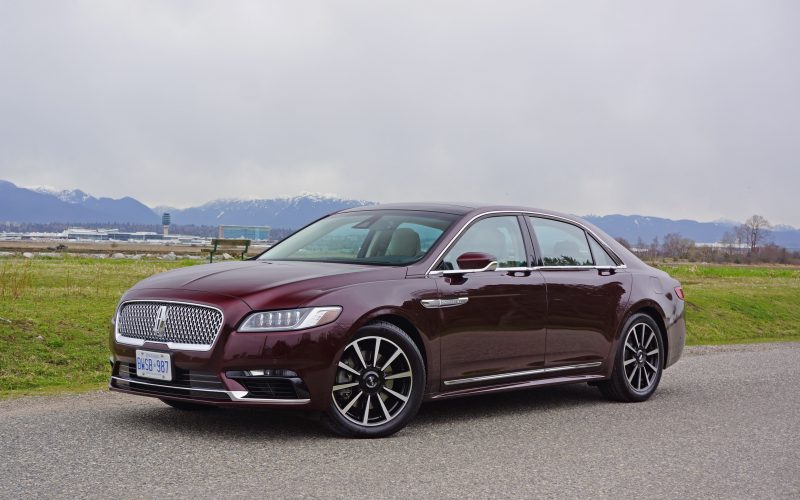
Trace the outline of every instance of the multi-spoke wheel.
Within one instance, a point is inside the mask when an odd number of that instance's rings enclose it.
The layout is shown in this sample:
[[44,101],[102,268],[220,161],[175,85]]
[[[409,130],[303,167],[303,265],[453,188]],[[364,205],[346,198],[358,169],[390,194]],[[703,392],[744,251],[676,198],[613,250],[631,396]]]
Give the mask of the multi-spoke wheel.
[[643,314],[636,314],[627,321],[623,331],[612,374],[611,379],[600,383],[599,386],[604,395],[613,400],[629,402],[643,401],[649,398],[655,390],[660,380],[662,372],[664,351],[662,334],[657,324],[650,316]]
[[418,349],[406,333],[392,324],[381,322],[365,326],[345,348],[337,365],[331,392],[331,406],[328,412],[328,419],[331,427],[340,434],[357,437],[379,437],[389,435],[404,427],[417,411],[421,402],[425,381],[424,366]]

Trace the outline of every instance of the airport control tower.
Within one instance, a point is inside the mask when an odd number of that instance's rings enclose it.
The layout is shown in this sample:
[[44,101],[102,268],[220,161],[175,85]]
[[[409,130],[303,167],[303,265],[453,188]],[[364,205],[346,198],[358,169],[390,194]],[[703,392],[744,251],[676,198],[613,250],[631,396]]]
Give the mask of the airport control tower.
[[163,213],[162,217],[163,235],[164,237],[168,236],[169,232],[169,227],[171,222],[171,218],[170,213]]

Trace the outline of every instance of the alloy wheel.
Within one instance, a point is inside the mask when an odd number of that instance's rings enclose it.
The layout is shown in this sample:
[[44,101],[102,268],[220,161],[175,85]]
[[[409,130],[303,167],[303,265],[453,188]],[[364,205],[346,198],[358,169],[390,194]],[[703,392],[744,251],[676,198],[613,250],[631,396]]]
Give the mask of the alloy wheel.
[[650,325],[641,322],[635,324],[628,330],[624,343],[623,367],[626,379],[630,388],[637,393],[645,393],[657,382],[661,364],[661,356],[657,334]]
[[411,396],[413,385],[413,372],[407,355],[398,345],[389,339],[378,336],[369,336],[357,339],[347,345],[338,364],[332,392],[333,401],[340,414],[350,421],[361,426],[376,426],[384,424],[392,420],[400,414]]

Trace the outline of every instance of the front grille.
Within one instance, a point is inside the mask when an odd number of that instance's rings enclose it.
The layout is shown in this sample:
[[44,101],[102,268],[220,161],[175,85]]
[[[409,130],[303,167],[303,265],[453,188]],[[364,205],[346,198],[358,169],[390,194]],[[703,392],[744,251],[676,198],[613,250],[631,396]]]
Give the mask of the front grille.
[[[170,342],[174,343],[211,346],[220,330],[223,320],[222,314],[219,310],[205,306],[162,302],[131,302],[123,305],[119,313],[117,324],[117,331],[121,336],[129,338],[157,342]],[[165,307],[163,314],[160,310]]]

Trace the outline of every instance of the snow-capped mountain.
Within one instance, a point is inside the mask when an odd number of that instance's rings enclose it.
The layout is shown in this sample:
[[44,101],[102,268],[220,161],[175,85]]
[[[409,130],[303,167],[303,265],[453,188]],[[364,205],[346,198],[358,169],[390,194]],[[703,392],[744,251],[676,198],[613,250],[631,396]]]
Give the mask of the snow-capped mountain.
[[34,186],[29,188],[30,189],[40,193],[52,195],[64,202],[74,204],[82,204],[92,196],[78,189],[72,190],[58,190],[49,186]]
[[182,209],[170,209],[172,221],[179,224],[214,225],[226,224],[233,225],[266,225],[276,228],[298,228],[326,214],[347,208],[375,204],[369,201],[345,199],[333,196],[314,193],[305,193],[298,196],[267,199],[221,199],[212,201],[197,207]]
[[197,207],[182,209],[163,207],[152,209],[130,197],[115,199],[93,196],[79,189],[65,190],[39,186],[30,188],[19,187],[7,181],[0,181],[0,222],[53,223],[79,224],[84,223],[110,223],[159,224],[163,212],[170,212],[172,223],[184,225],[264,225],[276,228],[298,228],[326,214],[343,209],[371,204],[367,201],[345,199],[330,195],[315,193],[304,193],[298,196],[269,199],[221,199],[212,201]]
[[30,189],[17,186],[10,182],[0,181],[0,222],[18,222],[41,223],[61,222],[66,223],[121,223],[154,224],[158,222],[158,218],[149,207],[130,197],[115,199],[102,197],[97,198],[79,190],[57,190],[39,187]]

